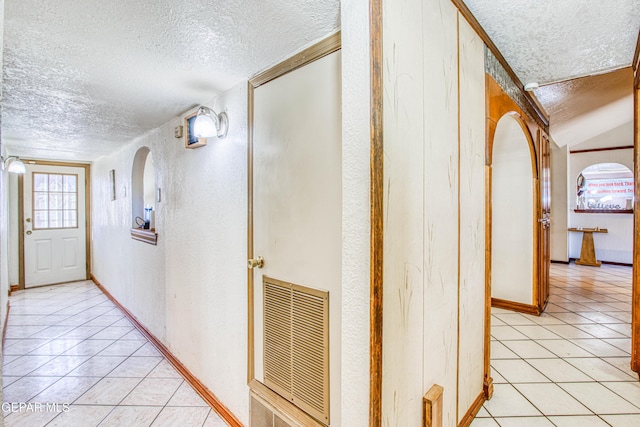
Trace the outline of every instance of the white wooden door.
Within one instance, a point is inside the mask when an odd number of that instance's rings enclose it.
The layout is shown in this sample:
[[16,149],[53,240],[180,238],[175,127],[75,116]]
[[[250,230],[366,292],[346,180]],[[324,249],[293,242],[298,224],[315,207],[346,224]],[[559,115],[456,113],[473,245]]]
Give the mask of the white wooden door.
[[86,252],[85,169],[81,167],[71,167],[27,164],[27,170],[24,176],[23,194],[25,287],[61,283],[86,279]]
[[[259,381],[263,381],[263,276],[329,292],[330,366],[339,366],[340,342],[340,324],[342,205],[341,114],[341,57],[338,51],[257,87],[254,93],[253,146],[253,257],[264,257],[264,266],[253,269],[255,349],[255,376]],[[339,369],[331,369],[331,387],[339,387]],[[338,406],[338,390],[334,390],[330,399],[334,411]]]

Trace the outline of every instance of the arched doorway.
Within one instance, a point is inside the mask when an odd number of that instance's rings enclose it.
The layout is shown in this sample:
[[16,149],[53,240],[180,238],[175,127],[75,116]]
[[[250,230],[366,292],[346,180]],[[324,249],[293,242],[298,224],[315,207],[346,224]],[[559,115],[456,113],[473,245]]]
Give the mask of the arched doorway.
[[537,306],[537,298],[534,294],[537,260],[535,231],[536,225],[536,190],[537,176],[535,151],[531,137],[525,124],[517,113],[509,112],[498,121],[493,139],[491,165],[492,173],[491,187],[492,203],[491,265],[492,277],[492,301],[504,307],[517,309],[519,305]]
[[[497,307],[530,314],[539,315],[544,310],[549,296],[549,265],[550,261],[549,234],[551,218],[550,199],[550,160],[549,141],[544,119],[535,120],[522,109],[500,86],[491,76],[486,75],[487,118],[486,151],[486,178],[485,195],[486,199],[485,320],[485,396],[490,397],[493,390],[490,365],[491,329],[491,307]],[[526,252],[524,258],[517,261],[526,267],[527,275],[522,286],[522,302],[495,297],[492,291],[494,280],[503,281],[501,270],[505,267],[513,273],[514,269],[499,260],[493,261],[503,253],[508,252],[507,256],[522,256],[521,250]],[[510,165],[508,159],[510,155],[519,157],[517,173],[519,177],[516,183],[508,183]],[[516,225],[510,225],[524,233],[518,242],[514,241],[507,224],[517,215]],[[494,227],[501,239],[494,253]],[[497,192],[498,201],[496,206],[493,199],[494,187]],[[506,298],[518,299],[512,295],[499,294]],[[494,173],[496,158],[498,172]],[[522,275],[517,274],[515,281]],[[517,193],[515,197],[510,192]]]

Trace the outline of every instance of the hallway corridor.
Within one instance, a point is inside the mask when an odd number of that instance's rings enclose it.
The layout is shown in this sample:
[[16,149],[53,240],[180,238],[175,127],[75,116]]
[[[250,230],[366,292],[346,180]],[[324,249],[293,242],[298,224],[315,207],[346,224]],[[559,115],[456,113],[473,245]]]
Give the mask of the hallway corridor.
[[618,427],[640,426],[640,387],[637,374],[630,370],[631,267],[604,265],[600,268],[558,264],[551,264],[551,297],[545,313],[539,317],[520,314],[500,309],[492,309],[492,338],[491,361],[495,389],[493,398],[485,404],[472,424],[473,427],[542,427],[549,426],[568,427],[572,426],[587,427],[611,426]]
[[10,310],[3,357],[3,402],[34,402],[59,404],[52,410],[34,406],[29,410],[12,409],[8,404],[4,403],[5,427],[21,426],[29,427],[48,426],[80,427],[101,426],[196,426],[218,427],[227,425],[210,408],[159,352],[137,330],[114,304],[90,281],[16,291],[10,298]]

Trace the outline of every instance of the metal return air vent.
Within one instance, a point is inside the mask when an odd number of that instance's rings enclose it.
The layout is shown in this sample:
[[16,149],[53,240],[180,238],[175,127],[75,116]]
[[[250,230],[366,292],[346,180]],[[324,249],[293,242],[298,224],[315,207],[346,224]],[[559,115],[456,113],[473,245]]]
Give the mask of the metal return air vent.
[[263,276],[264,302],[264,384],[322,423],[329,424],[329,295],[327,291],[321,291],[269,278]]

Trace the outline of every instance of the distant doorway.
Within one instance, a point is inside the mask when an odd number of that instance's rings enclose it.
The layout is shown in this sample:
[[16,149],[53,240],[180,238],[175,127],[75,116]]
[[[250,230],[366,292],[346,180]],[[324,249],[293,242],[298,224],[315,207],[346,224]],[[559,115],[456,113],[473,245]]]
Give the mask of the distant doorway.
[[21,287],[26,288],[88,279],[87,209],[88,205],[86,190],[86,182],[88,165],[70,165],[41,162],[26,162],[27,171],[22,179],[20,209]]

